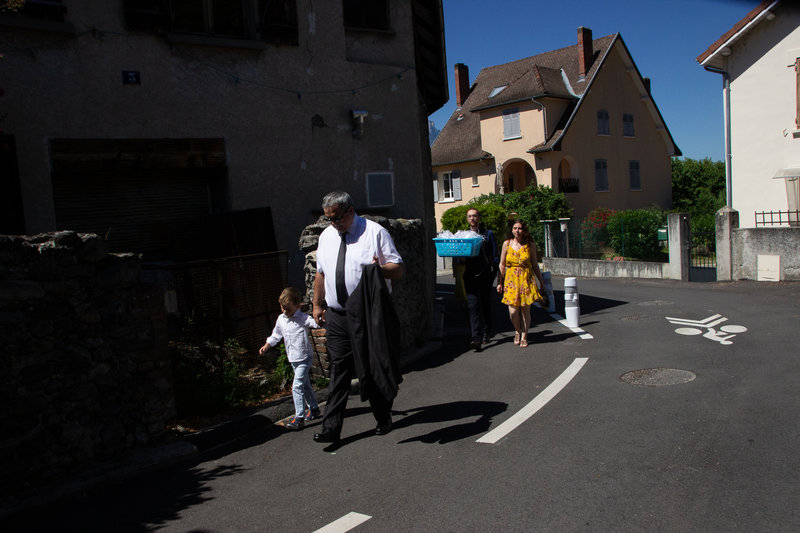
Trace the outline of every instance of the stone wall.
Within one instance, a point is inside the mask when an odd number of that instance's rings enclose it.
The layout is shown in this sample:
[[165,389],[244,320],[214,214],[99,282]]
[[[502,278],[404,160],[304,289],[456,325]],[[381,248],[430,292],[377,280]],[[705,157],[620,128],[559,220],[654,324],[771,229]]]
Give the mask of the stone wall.
[[72,475],[121,458],[127,452],[159,443],[165,436],[165,424],[174,411],[164,305],[161,293],[140,282],[140,261],[131,254],[112,255],[105,252],[104,241],[96,235],[59,232],[28,237],[0,235],[0,366],[2,373],[0,388],[0,508],[34,494],[39,487],[62,481]]
[[588,277],[637,278],[669,279],[670,263],[635,261],[617,261],[546,257],[542,259],[543,269],[550,272],[554,275],[565,276]]
[[[401,351],[411,351],[423,345],[430,336],[430,329],[433,296],[429,293],[428,270],[425,259],[429,256],[423,247],[432,245],[426,238],[424,225],[420,219],[390,219],[378,216],[362,215],[367,219],[375,221],[388,230],[404,263],[404,273],[402,278],[392,282],[392,299],[400,321]],[[310,303],[313,297],[313,281],[316,274],[316,251],[319,235],[330,224],[321,217],[315,224],[308,226],[303,230],[298,245],[305,256],[305,302]],[[314,337],[318,353],[324,353],[324,332],[320,331]],[[321,357],[325,370],[325,357]]]
[[[800,280],[800,227],[777,227],[739,228],[739,212],[724,206],[716,215],[717,280],[724,281],[746,279],[776,281],[793,281]],[[777,267],[774,272],[770,267]]]

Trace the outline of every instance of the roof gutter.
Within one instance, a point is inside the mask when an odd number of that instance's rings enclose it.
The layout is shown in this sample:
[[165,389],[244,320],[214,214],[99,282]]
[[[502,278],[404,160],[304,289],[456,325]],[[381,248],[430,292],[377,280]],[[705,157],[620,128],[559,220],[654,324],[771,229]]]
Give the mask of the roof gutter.
[[700,65],[705,67],[709,61],[710,61],[740,38],[739,37],[748,31],[763,18],[768,17],[772,10],[779,2],[779,0],[774,0],[770,5],[765,8],[756,16],[746,24],[742,28],[723,43],[712,53],[701,62]]
[[732,183],[731,160],[731,136],[730,93],[730,75],[727,71],[713,67],[708,66],[704,66],[704,70],[714,73],[722,74],[723,85],[725,137],[725,160],[726,182],[726,205],[732,209]]

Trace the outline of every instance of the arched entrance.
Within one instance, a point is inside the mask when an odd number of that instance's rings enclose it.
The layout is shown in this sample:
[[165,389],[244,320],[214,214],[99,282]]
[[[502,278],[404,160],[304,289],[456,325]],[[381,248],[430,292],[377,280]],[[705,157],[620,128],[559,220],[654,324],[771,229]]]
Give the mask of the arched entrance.
[[558,183],[558,192],[563,193],[575,193],[579,192],[579,176],[577,163],[572,157],[565,157],[559,162],[557,175]]
[[524,160],[515,159],[509,161],[498,167],[498,184],[501,193],[518,192],[523,190],[532,184],[537,184],[536,176],[532,167]]

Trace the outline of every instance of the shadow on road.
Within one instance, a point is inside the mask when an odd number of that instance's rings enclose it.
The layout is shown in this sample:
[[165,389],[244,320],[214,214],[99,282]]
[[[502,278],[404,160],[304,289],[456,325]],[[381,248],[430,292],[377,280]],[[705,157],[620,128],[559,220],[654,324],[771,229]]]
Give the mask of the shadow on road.
[[408,427],[422,427],[426,424],[438,424],[465,420],[469,421],[452,424],[415,437],[404,439],[399,443],[420,442],[434,444],[444,444],[482,434],[488,431],[491,426],[493,418],[507,409],[508,404],[500,402],[474,401],[459,401],[417,408],[404,411],[393,412],[396,421],[393,425],[397,428]]

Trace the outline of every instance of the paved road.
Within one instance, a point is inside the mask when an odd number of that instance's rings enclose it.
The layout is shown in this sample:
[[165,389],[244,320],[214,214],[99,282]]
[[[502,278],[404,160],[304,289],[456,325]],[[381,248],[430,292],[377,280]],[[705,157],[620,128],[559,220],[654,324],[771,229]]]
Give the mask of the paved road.
[[[800,284],[742,282],[726,284],[604,279],[578,279],[584,339],[538,309],[527,349],[513,345],[506,308],[497,303],[496,318],[501,331],[481,354],[467,350],[466,315],[443,276],[439,286],[446,312],[443,348],[407,370],[395,408],[395,430],[384,438],[371,435],[375,423],[366,407],[352,397],[340,445],[325,447],[310,440],[315,427],[287,434],[266,421],[246,439],[210,450],[193,460],[138,477],[15,520],[4,531],[251,531],[312,532],[329,525],[333,531],[385,532],[426,531],[800,531],[800,418],[799,350]],[[563,280],[555,279],[557,312],[563,316]],[[481,441],[505,423],[514,426],[492,443]]]

